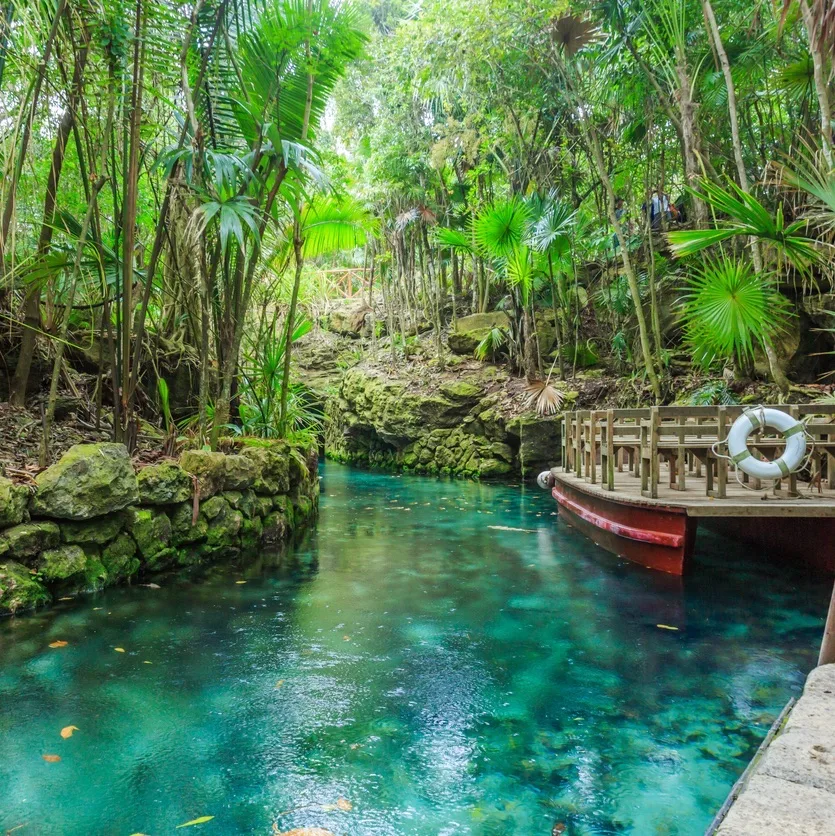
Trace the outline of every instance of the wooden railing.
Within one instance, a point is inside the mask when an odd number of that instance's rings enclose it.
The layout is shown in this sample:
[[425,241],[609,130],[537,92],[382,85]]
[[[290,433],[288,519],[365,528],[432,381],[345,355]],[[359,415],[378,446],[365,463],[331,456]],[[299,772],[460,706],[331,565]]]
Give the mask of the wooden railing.
[[[663,406],[644,409],[581,410],[565,413],[562,437],[564,470],[608,490],[615,490],[616,474],[626,471],[640,482],[642,495],[657,499],[662,461],[669,465],[669,488],[685,492],[689,476],[697,477],[705,495],[721,499],[727,497],[729,466],[726,440],[732,424],[750,406]],[[835,491],[835,404],[771,405],[802,421],[815,444],[810,444],[809,475],[813,484]],[[748,446],[752,454],[768,461],[781,453],[784,444],[783,434],[764,428],[751,435]],[[797,493],[797,473],[787,476],[789,494]],[[759,480],[742,475],[744,482],[757,491],[762,487]],[[775,490],[782,489],[782,479],[775,482]]]

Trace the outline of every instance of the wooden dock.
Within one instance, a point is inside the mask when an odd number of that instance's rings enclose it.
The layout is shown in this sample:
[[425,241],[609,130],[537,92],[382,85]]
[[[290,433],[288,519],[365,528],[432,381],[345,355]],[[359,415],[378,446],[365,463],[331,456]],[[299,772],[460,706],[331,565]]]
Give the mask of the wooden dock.
[[[835,574],[835,405],[771,405],[803,422],[808,438],[808,458],[802,470],[783,479],[766,483],[735,472],[725,442],[731,426],[746,407],[661,407],[621,410],[581,410],[564,415],[562,467],[552,469],[549,482],[561,516],[611,552],[649,567],[676,574],[684,573],[691,557],[698,524],[704,524],[734,538],[750,542],[785,560],[799,561]],[[781,433],[764,428],[749,437],[749,448],[755,457],[769,461],[779,456],[785,443]]]

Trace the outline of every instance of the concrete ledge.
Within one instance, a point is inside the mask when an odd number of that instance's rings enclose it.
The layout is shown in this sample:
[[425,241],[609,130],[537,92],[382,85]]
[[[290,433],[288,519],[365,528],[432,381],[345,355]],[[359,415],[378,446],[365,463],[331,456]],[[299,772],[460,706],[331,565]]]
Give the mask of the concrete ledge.
[[790,833],[794,836],[835,836],[835,664],[816,668],[809,676],[803,694],[753,770],[742,790],[716,831],[717,836],[763,836],[768,833]]

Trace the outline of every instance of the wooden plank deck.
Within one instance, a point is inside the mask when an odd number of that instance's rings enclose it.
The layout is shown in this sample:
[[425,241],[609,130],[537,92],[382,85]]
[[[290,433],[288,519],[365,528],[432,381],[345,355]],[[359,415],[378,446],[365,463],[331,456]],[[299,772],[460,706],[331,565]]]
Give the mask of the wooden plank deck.
[[824,482],[821,494],[807,483],[798,482],[797,487],[800,498],[789,498],[774,495],[770,487],[755,491],[742,487],[732,474],[727,480],[726,497],[721,499],[706,496],[706,477],[688,473],[685,490],[670,487],[670,466],[666,463],[659,463],[658,499],[643,496],[641,490],[641,478],[626,471],[614,473],[614,490],[609,490],[599,483],[594,483],[556,467],[551,472],[557,481],[610,502],[622,502],[646,508],[674,507],[684,509],[690,517],[726,517],[835,518],[835,491],[829,489]]

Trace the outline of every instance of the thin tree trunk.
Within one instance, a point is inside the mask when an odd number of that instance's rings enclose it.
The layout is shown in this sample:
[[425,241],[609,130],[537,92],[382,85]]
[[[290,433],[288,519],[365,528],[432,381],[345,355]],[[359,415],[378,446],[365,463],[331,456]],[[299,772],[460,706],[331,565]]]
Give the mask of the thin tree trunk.
[[826,60],[821,51],[814,19],[810,8],[806,0],[800,0],[800,7],[809,42],[809,47],[813,62],[813,71],[814,81],[820,112],[820,127],[822,151],[827,164],[830,169],[834,168],[832,144],[831,114],[826,76]]

